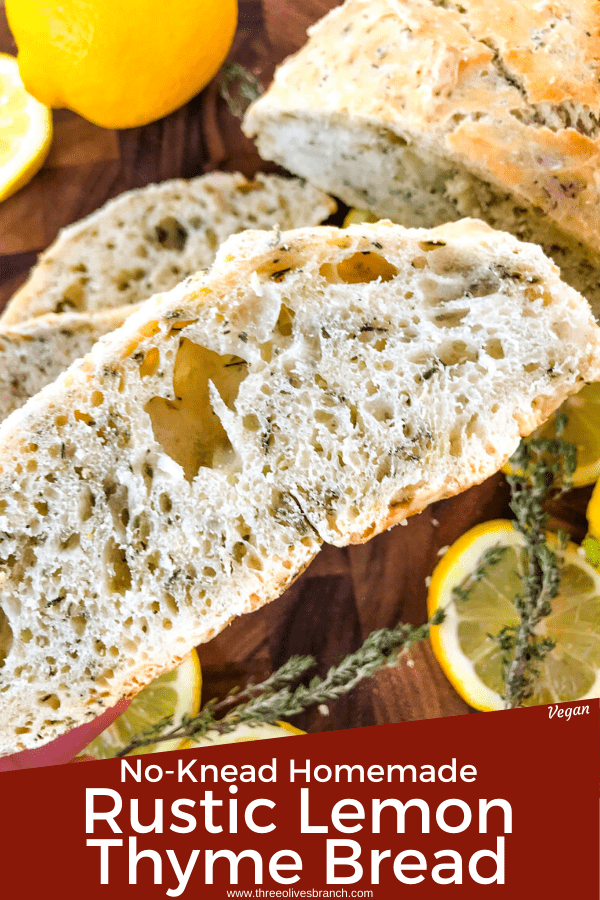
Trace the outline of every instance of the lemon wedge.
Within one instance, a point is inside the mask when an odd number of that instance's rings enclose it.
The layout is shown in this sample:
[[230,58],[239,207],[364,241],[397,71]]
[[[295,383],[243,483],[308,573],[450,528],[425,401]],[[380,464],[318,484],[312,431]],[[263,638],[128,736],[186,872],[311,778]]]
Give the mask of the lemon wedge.
[[42,165],[49,151],[52,137],[52,117],[49,109],[26,92],[20,75],[16,57],[0,53],[0,200],[6,199],[29,181]]
[[[197,714],[200,705],[201,687],[202,681],[199,661],[196,652],[192,651],[177,668],[160,676],[153,681],[136,696],[126,711],[82,751],[81,755],[87,755],[100,759],[113,757],[136,736],[141,735],[169,715],[173,717],[173,725],[180,723],[184,715],[192,716]],[[130,755],[139,755],[155,752],[182,749],[189,744],[187,739],[179,739],[146,746],[135,751]]]
[[[522,535],[507,520],[497,520],[474,527],[451,546],[434,571],[429,589],[428,606],[430,616],[441,607],[447,613],[443,623],[431,630],[431,641],[434,652],[447,677],[464,700],[476,709],[487,711],[502,709],[504,686],[501,650],[492,638],[505,626],[517,626],[519,619],[514,603],[515,596],[522,588],[524,556]],[[553,639],[555,647],[543,660],[534,693],[527,706],[600,697],[600,574],[585,561],[576,545],[570,543],[564,552],[559,594],[552,602],[552,611],[537,627],[539,636]],[[474,583],[468,582],[484,553],[494,547],[506,548],[499,561],[487,567],[484,578]],[[457,599],[452,591],[457,587],[468,588],[468,599]]]

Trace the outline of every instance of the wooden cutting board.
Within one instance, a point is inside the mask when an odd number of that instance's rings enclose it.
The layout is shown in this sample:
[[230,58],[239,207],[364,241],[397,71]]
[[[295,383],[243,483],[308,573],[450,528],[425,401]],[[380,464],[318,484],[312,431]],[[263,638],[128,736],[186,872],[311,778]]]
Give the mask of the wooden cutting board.
[[[421,623],[426,620],[426,581],[438,559],[438,552],[475,524],[508,514],[506,482],[500,474],[459,497],[434,504],[422,514],[363,545],[341,549],[327,546],[302,577],[276,602],[231,624],[221,635],[199,649],[203,671],[205,700],[251,678],[262,679],[293,654],[314,654],[322,672],[359,646],[370,631],[402,621]],[[55,136],[51,153],[42,170],[29,185],[0,205],[0,309],[25,278],[38,253],[54,239],[59,229],[91,212],[122,191],[174,177],[189,177],[218,168],[241,171],[247,175],[274,168],[262,162],[213,84],[183,108],[155,124],[120,132],[101,129],[66,111],[54,112]],[[348,697],[331,705],[327,713],[316,710],[296,718],[293,723],[312,732],[460,714],[470,711],[446,680],[427,643],[420,645],[399,665],[358,686]],[[253,71],[266,86],[277,62],[304,43],[306,27],[336,3],[329,0],[241,0],[240,25],[230,57]],[[590,491],[576,491],[556,513],[579,540],[585,531],[585,504]],[[0,51],[17,52],[0,7]]]

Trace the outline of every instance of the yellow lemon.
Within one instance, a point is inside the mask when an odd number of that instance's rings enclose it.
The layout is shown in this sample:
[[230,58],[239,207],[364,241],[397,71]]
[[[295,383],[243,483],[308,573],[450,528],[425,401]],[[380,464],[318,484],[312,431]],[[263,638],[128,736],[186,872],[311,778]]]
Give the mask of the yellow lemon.
[[21,78],[16,58],[6,54],[0,54],[0,200],[5,199],[29,181],[42,165],[50,148],[52,136],[52,120],[50,110],[27,93]]
[[[556,413],[566,413],[567,423],[562,435],[564,440],[575,445],[577,449],[577,466],[573,478],[573,487],[580,487],[594,483],[600,477],[600,383],[593,383],[586,386],[578,393],[568,398]],[[531,435],[534,437],[550,439],[556,438],[555,413]],[[502,469],[507,475],[512,471],[508,465]]]
[[237,22],[237,0],[58,0],[6,0],[7,17],[19,50],[18,60],[24,84],[32,95],[49,106],[72,109],[97,125],[109,128],[125,128],[147,124],[175,110],[204,88],[221,66],[231,45]]
[[[82,751],[81,755],[93,756],[99,759],[113,757],[136,736],[140,736],[154,725],[169,716],[173,716],[173,725],[179,724],[184,715],[195,716],[199,709],[202,683],[200,665],[196,652],[192,651],[177,668],[156,678],[134,698],[127,710]],[[181,749],[188,744],[186,738],[145,746],[130,755],[137,755],[155,752]]]
[[[431,638],[433,650],[445,673],[459,694],[473,707],[485,711],[503,708],[502,694],[505,688],[502,669],[502,653],[493,638],[505,626],[517,626],[519,619],[514,603],[515,595],[521,591],[524,565],[523,537],[508,520],[497,520],[474,527],[451,546],[436,568],[431,580],[428,602],[430,616],[441,607],[447,615],[441,626],[432,628]],[[543,659],[535,691],[527,705],[534,705],[600,697],[600,574],[585,561],[576,545],[570,543],[565,550],[558,596],[552,600],[552,612],[540,622],[536,629],[539,635],[553,639],[556,647]],[[495,547],[503,547],[505,551],[496,563],[486,566],[484,577],[476,582],[471,578],[486,552]],[[458,599],[453,592],[458,586],[468,590],[467,599]]]

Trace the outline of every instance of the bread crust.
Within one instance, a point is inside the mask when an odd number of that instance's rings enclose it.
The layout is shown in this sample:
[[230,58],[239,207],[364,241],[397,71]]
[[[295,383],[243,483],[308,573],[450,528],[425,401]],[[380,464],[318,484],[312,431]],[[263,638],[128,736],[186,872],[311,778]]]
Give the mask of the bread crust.
[[538,2],[534,0],[467,0],[459,4],[449,0],[347,0],[309,30],[309,42],[278,69],[270,89],[247,111],[244,132],[256,139],[262,155],[300,172],[295,155],[277,142],[278,125],[290,117],[319,123],[318,129],[327,129],[328,123],[343,123],[350,130],[365,125],[385,129],[390,141],[402,141],[467,168],[470,172],[542,210],[553,223],[596,250],[600,249],[600,38],[600,9],[594,0]]

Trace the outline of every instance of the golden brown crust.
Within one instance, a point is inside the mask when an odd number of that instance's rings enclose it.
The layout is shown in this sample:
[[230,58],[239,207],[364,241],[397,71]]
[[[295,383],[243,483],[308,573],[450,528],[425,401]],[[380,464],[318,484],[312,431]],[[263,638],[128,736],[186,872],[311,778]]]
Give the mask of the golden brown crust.
[[348,0],[311,29],[309,43],[279,69],[270,90],[249,110],[244,130],[254,136],[276,124],[278,115],[311,116],[323,120],[343,120],[349,126],[364,124],[387,129],[390,141],[395,135],[430,152],[464,166],[478,176],[542,209],[549,218],[569,233],[600,249],[600,64],[600,7],[595,0],[546,0],[466,0],[460,4],[447,0]]

